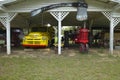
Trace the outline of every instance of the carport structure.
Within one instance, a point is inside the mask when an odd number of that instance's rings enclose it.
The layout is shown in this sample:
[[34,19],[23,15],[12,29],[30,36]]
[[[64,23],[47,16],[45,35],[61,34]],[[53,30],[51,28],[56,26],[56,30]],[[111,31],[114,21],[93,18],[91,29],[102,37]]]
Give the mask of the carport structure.
[[[7,40],[7,54],[9,54],[11,53],[11,49],[10,44],[11,46],[10,39],[10,28],[13,27],[20,27],[20,26],[24,28],[29,27],[31,17],[30,14],[31,11],[38,8],[52,4],[61,3],[73,2],[73,0],[7,0],[3,1],[0,1],[0,22],[3,24],[0,24],[0,27],[3,26],[6,28]],[[120,21],[120,0],[85,0],[88,5],[88,21],[92,23],[90,25],[97,27],[97,26],[101,26],[106,27],[107,25],[110,29],[110,45],[109,47],[110,53],[113,53],[114,31],[115,26],[120,27],[119,23]],[[62,8],[53,9],[48,11],[43,15],[48,17],[46,18],[48,19],[44,19],[44,22],[49,23],[50,23],[55,26],[56,25],[57,27],[57,20],[59,24],[58,30],[59,28],[59,37],[58,54],[61,54],[61,36],[60,38],[61,30],[61,26],[64,25],[71,25],[78,26],[80,22],[79,23],[76,19],[75,21],[75,17],[77,9],[73,7],[60,7]],[[36,20],[31,20],[33,24],[31,25],[37,25],[40,20],[41,19],[32,18]],[[105,15],[103,16],[105,17],[100,17],[101,14]],[[78,0],[74,0],[74,2],[76,1]],[[52,16],[49,15],[52,14]],[[61,21],[63,20],[64,22]],[[38,16],[40,16],[39,14]],[[107,20],[108,18],[108,22]],[[47,16],[48,15],[50,16]],[[71,23],[72,22],[74,23]]]

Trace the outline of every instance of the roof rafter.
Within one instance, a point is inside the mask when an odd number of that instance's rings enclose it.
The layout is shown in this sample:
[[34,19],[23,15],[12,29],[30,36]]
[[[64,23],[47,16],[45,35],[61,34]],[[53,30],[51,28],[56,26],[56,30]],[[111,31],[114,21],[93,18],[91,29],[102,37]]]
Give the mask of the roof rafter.
[[114,11],[120,9],[120,3],[115,6],[113,8]]
[[0,1],[0,5],[1,5],[13,2],[18,1],[16,0],[6,0],[4,1]]
[[120,0],[110,0],[110,1],[118,3],[120,3]]
[[0,5],[0,10],[4,12],[6,12],[6,8],[3,4],[1,7]]

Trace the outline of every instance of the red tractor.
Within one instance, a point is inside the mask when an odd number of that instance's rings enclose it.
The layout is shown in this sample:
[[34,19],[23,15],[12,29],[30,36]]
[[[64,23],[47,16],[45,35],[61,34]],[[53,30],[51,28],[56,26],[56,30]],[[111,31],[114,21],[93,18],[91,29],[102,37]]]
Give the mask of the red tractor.
[[75,43],[80,44],[80,51],[83,52],[88,52],[89,47],[88,44],[89,40],[88,39],[89,30],[86,28],[80,28],[77,35],[75,39]]

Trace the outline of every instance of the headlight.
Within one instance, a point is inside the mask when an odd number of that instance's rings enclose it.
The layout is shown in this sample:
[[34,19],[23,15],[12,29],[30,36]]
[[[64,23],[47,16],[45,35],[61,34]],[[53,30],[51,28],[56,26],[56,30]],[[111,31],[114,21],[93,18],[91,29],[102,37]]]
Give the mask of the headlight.
[[26,38],[23,38],[23,40],[26,40]]
[[48,37],[44,36],[43,35],[42,40],[47,40],[47,38]]

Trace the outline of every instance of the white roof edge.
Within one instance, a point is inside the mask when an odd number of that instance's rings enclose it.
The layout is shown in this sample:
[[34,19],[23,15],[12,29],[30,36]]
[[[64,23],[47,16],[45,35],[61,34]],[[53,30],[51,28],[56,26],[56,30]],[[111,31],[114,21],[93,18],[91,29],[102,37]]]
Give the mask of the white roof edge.
[[3,0],[5,1],[0,1],[0,5],[1,5],[13,2],[18,1],[16,0]]

